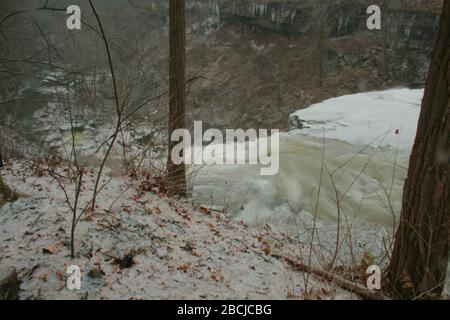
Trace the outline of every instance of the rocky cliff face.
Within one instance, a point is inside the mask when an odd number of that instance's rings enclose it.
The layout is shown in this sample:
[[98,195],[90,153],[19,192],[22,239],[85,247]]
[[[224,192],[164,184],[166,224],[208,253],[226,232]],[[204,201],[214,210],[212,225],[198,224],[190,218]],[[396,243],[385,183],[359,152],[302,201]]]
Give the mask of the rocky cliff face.
[[[368,16],[366,12],[368,6],[374,3],[374,1],[329,1],[324,3],[304,0],[292,1],[249,1],[218,0],[210,2],[214,13],[220,15],[229,22],[234,23],[239,22],[253,26],[264,31],[270,31],[288,36],[300,36],[312,31],[312,24],[319,18],[327,24],[328,36],[333,38],[354,35],[358,33],[367,33],[366,21]],[[403,6],[397,1],[390,1],[385,5],[380,5],[388,20],[388,30],[395,33],[401,30],[401,36],[399,40],[405,41],[411,38],[429,44],[438,25],[439,12],[431,9],[427,10],[422,9],[418,6]]]
[[[412,84],[421,85],[424,80],[433,46],[439,20],[439,1],[435,1],[433,6],[423,7],[424,1],[390,1],[385,4],[381,4],[383,24],[382,31],[371,31],[367,29],[366,22],[368,17],[367,8],[374,1],[309,1],[305,0],[275,1],[259,0],[261,1],[212,0],[203,2],[195,1],[204,4],[198,7],[192,6],[190,10],[203,9],[203,14],[211,13],[207,19],[214,22],[217,29],[233,25],[245,26],[254,32],[269,37],[273,35],[280,35],[292,39],[306,37],[318,38],[322,36],[318,33],[323,31],[325,39],[331,41],[346,38],[350,43],[355,38],[366,38],[368,42],[368,50],[379,44],[389,51],[392,62],[388,63],[390,67],[397,68],[390,77],[404,84]],[[318,29],[316,24],[322,24],[325,29]]]
[[[229,128],[287,128],[289,114],[298,109],[330,97],[370,90],[379,90],[399,86],[420,87],[424,84],[437,30],[442,0],[319,0],[188,0],[187,76],[202,78],[189,84],[187,101],[188,123],[198,119],[204,121],[204,127]],[[139,71],[150,76],[136,84],[135,96],[137,100],[152,93],[164,91],[168,85],[168,0],[133,1],[135,8],[126,2],[111,5],[110,0],[97,0],[98,8],[108,34],[114,36],[113,54],[120,81],[134,72],[132,61],[138,51],[144,64]],[[89,30],[71,34],[80,38],[76,41],[62,33],[58,37],[62,20],[55,20],[51,12],[38,12],[40,16],[34,16],[62,55],[53,54],[52,58],[63,56],[66,60],[57,64],[72,64],[76,60],[87,74],[97,67],[108,73],[102,44],[95,33],[88,34]],[[26,83],[33,88],[37,72],[34,68],[31,74],[3,80],[0,91],[6,101],[10,95],[24,99],[11,107],[22,115],[41,107],[36,102],[35,93],[19,89]],[[38,46],[42,61],[48,60],[46,43],[42,40],[33,23],[29,22],[27,27],[23,22],[16,26],[25,39],[36,38],[33,43],[15,40],[14,47],[23,43],[24,48],[16,48],[12,51],[17,59],[28,59]],[[167,101],[158,101],[146,110],[151,126],[163,127],[167,119]],[[382,8],[382,30],[369,31],[366,26],[366,8],[377,1]],[[103,94],[94,101],[96,105],[113,105],[109,83],[103,87],[99,84],[98,92]],[[93,25],[97,25],[95,19],[87,13],[84,18]],[[17,9],[27,3],[32,7],[36,6],[34,1],[24,0]],[[89,3],[80,1],[83,10],[89,11]],[[22,63],[14,72],[24,73]],[[11,50],[4,46],[5,56],[11,55]],[[60,5],[70,4],[70,0],[63,0]],[[11,87],[9,93],[3,94],[4,89]],[[52,25],[46,25],[45,21],[54,21]]]
[[[397,86],[422,87],[425,81],[439,20],[441,1],[379,1],[382,11],[382,30],[368,30],[366,23],[368,16],[366,9],[375,1],[361,0],[312,1],[304,0],[276,1],[208,0],[208,1],[190,1],[190,34],[192,46],[188,53],[188,60],[201,62],[204,71],[215,78],[233,78],[234,83],[222,83],[218,85],[212,82],[198,86],[194,85],[191,92],[200,111],[192,111],[192,118],[201,119],[217,127],[236,125],[247,127],[268,126],[286,128],[287,113],[328,97],[370,90],[378,90]],[[202,58],[198,57],[200,44],[193,45],[203,32],[209,35],[209,44],[202,53]]]

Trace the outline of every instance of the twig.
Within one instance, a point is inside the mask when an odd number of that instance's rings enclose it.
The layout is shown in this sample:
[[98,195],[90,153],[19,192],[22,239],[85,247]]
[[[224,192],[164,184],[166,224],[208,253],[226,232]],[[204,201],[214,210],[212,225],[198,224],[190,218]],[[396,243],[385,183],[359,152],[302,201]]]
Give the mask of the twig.
[[113,84],[114,96],[115,100],[117,117],[117,121],[116,128],[106,152],[103,157],[95,183],[93,194],[92,205],[92,209],[95,209],[96,200],[98,188],[102,173],[106,162],[111,152],[121,128],[122,121],[122,114],[124,105],[121,106],[119,99],[116,77],[111,54],[108,41],[104,31],[102,23],[93,3],[92,0],[88,0],[98,23],[100,30],[105,46],[106,50]]
[[344,289],[352,292],[357,294],[366,299],[371,300],[390,300],[390,298],[380,293],[371,291],[362,285],[358,283],[350,281],[336,274],[309,266],[286,256],[279,254],[275,253],[271,253],[271,256],[277,259],[285,261],[295,269],[299,271],[313,274],[327,281],[333,282],[340,287]]

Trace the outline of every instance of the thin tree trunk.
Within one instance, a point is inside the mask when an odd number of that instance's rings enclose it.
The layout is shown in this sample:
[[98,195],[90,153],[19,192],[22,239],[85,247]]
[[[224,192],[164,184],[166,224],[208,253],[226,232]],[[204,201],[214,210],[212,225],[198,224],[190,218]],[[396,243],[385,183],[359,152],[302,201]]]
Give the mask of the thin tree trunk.
[[313,63],[317,64],[318,84],[321,89],[324,85],[325,77],[325,64],[328,58],[328,47],[327,42],[328,32],[327,27],[328,11],[329,5],[325,2],[320,2],[315,5],[315,12],[313,12],[313,18],[315,21],[313,26],[312,35],[313,39],[317,42],[315,44],[316,50],[314,56],[315,62]]
[[108,40],[105,33],[102,22],[92,1],[93,0],[89,0],[89,3],[99,26],[101,34],[105,47],[106,51],[113,84],[113,88],[116,108],[116,127],[114,132],[111,137],[111,141],[104,155],[100,164],[95,183],[93,193],[92,205],[91,206],[92,210],[95,210],[97,195],[98,197],[98,192],[100,180],[106,163],[111,153],[119,133],[121,130],[123,109],[125,105],[120,103],[119,98],[119,92],[117,84],[113,62]]
[[417,134],[410,161],[408,175],[404,188],[402,211],[400,224],[396,234],[393,252],[387,275],[393,296],[401,299],[422,298],[427,299],[440,297],[444,287],[450,248],[449,242],[450,224],[450,104],[449,96],[450,90],[450,0],[445,0],[438,37],[429,72],[419,121]]
[[170,0],[169,9],[170,13],[170,61],[169,80],[170,84],[169,117],[169,139],[168,168],[167,177],[169,188],[171,192],[182,196],[186,196],[186,176],[184,164],[177,165],[172,162],[171,156],[172,150],[178,142],[171,141],[170,137],[173,131],[177,129],[185,129],[185,29],[186,25],[185,10],[185,0]]
[[385,79],[389,79],[389,66],[388,62],[389,56],[388,57],[389,41],[389,16],[390,14],[388,5],[387,1],[384,1],[382,5],[382,17],[381,15],[382,23],[382,47],[383,57],[382,62],[383,78]]

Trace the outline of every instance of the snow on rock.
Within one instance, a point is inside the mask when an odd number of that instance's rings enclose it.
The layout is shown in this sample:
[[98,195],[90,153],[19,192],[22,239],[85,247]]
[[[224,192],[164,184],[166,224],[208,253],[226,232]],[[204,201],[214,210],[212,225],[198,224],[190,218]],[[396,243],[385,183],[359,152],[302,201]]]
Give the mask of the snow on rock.
[[289,121],[294,133],[302,134],[317,137],[323,137],[345,141],[352,144],[361,145],[366,145],[377,139],[382,146],[398,147],[407,150],[411,149],[414,141],[420,109],[423,90],[394,89],[385,91],[362,93],[332,98],[304,109],[297,111],[290,116]]

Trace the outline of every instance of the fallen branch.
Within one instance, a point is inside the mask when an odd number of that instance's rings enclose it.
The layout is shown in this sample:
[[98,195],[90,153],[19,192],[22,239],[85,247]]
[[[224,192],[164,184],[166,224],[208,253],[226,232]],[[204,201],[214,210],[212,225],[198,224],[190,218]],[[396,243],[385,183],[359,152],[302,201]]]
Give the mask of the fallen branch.
[[290,266],[299,271],[314,274],[327,281],[332,282],[344,289],[352,292],[357,294],[366,299],[371,300],[390,300],[390,298],[380,293],[368,290],[367,288],[358,283],[347,280],[336,274],[326,271],[309,266],[286,256],[280,254],[274,253],[269,254],[275,258],[287,262]]

